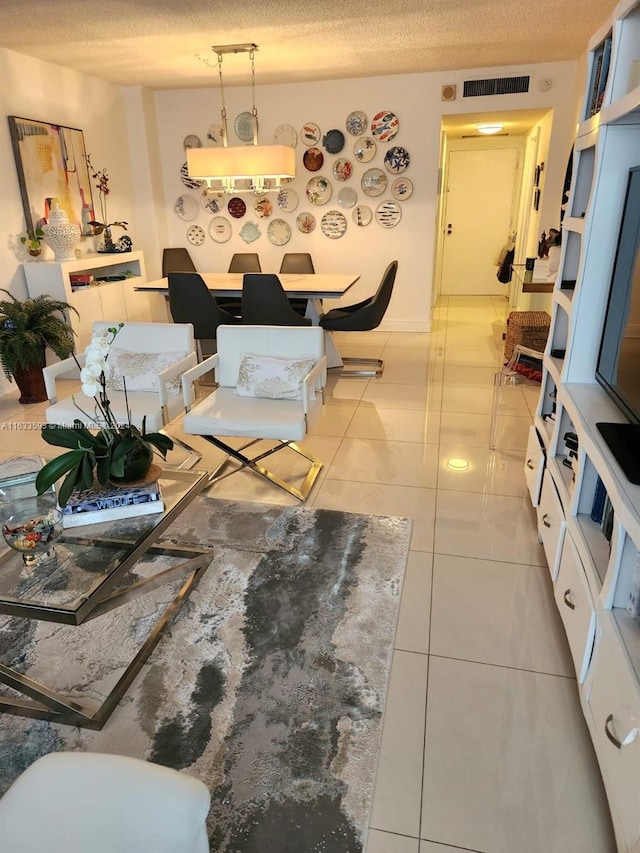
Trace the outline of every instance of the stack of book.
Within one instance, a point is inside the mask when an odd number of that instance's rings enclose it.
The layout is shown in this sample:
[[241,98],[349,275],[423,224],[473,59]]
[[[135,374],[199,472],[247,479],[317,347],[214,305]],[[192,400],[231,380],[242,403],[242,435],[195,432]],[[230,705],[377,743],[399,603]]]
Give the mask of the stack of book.
[[74,491],[65,507],[61,509],[63,516],[63,527],[68,528],[132,517],[160,513],[165,511],[158,480],[146,484]]
[[90,286],[94,281],[94,276],[91,274],[74,274],[72,273],[68,275],[72,290],[76,290]]
[[614,522],[614,510],[608,495],[600,477],[598,477],[595,489],[591,515],[592,520],[600,525],[603,534],[610,545],[613,532]]

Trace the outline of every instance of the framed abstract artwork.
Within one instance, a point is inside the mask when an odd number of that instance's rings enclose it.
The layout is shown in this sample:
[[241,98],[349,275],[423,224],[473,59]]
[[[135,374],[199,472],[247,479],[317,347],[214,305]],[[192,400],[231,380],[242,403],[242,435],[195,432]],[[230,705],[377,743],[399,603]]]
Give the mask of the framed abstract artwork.
[[15,116],[8,116],[10,132],[27,227],[34,230],[48,220],[53,200],[57,199],[60,208],[66,212],[70,222],[76,223],[80,228],[82,235],[93,236],[93,228],[88,223],[95,219],[90,179],[82,130]]

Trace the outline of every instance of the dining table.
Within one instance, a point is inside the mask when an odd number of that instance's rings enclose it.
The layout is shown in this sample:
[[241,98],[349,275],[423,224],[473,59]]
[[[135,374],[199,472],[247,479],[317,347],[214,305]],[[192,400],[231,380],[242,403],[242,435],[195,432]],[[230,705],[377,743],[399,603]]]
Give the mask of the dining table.
[[[361,275],[352,273],[308,274],[291,274],[277,273],[278,277],[288,298],[307,298],[306,316],[317,326],[321,316],[321,300],[341,298],[359,279]],[[172,322],[168,306],[168,277],[137,284],[134,290],[158,297],[150,299],[152,319],[156,322]],[[212,294],[217,297],[241,297],[244,273],[199,273]],[[325,349],[328,368],[342,367],[343,362],[338,349],[330,333],[326,332],[325,337]]]

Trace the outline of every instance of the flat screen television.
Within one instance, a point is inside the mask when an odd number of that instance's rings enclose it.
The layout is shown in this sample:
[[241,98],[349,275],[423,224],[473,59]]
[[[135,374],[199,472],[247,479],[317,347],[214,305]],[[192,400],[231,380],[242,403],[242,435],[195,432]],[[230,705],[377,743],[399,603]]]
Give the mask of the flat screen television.
[[595,377],[630,422],[621,424],[605,423],[595,424],[627,477],[632,483],[640,485],[640,165],[630,170],[610,290]]

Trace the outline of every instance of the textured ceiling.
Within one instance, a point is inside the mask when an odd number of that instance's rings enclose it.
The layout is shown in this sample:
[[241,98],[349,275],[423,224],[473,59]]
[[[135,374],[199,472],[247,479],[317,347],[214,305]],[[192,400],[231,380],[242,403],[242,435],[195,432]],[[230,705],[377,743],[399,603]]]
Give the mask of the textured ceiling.
[[[212,57],[210,46],[254,41],[260,48],[256,58],[257,83],[278,83],[512,65],[575,59],[585,50],[590,35],[599,27],[615,4],[614,0],[397,0],[321,0],[226,0],[108,0],[102,3],[70,0],[0,0],[0,46],[124,85],[169,88],[208,86],[217,79],[217,71],[198,59],[199,55]],[[225,86],[248,84],[248,57],[230,56],[224,59]]]

